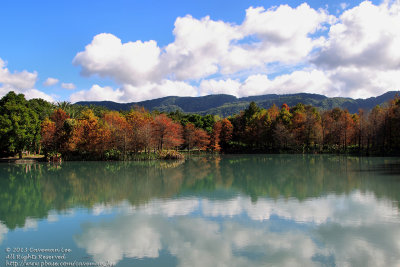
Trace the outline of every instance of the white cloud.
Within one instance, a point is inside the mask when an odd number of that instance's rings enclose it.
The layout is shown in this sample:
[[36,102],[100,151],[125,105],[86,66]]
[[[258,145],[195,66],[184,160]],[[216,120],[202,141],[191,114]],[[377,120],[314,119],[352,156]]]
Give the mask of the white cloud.
[[96,84],[95,83],[88,91],[82,90],[72,94],[70,97],[71,102],[76,103],[74,102],[83,101],[101,101],[105,100],[112,101],[117,101],[117,102],[121,100],[120,98],[123,96],[123,92],[118,89],[117,90],[113,90],[113,88],[106,86],[107,87],[102,87]]
[[245,21],[242,25],[242,29],[246,36],[250,36],[255,35],[261,41],[245,48],[252,54],[250,58],[259,58],[263,64],[270,62],[297,63],[305,59],[309,54],[313,48],[318,47],[324,42],[323,38],[309,36],[317,31],[323,29],[322,24],[334,21],[334,17],[328,15],[326,11],[312,9],[308,4],[304,3],[296,8],[292,8],[288,5],[284,5],[266,10],[262,7],[247,9]]
[[348,67],[371,68],[378,70],[400,69],[400,65],[400,34],[400,15],[399,10],[400,2],[398,1],[389,6],[387,1],[377,6],[368,1],[364,1],[358,6],[345,11],[340,17],[338,22],[330,27],[328,39],[325,46],[315,60],[316,64],[325,68]]
[[148,83],[138,86],[134,86],[129,84],[125,84],[120,88],[114,90],[112,87],[102,87],[98,85],[94,85],[88,90],[83,90],[75,93],[70,96],[71,102],[86,101],[99,101],[106,100],[120,102],[122,103],[140,101],[146,99],[151,99],[173,95],[180,96],[196,96],[198,92],[196,88],[184,82],[167,80],[163,80],[158,83]]
[[287,94],[300,92],[313,93],[321,93],[330,96],[337,96],[338,93],[327,74],[322,71],[316,70],[311,70],[309,71],[296,71],[289,74],[278,76],[270,80],[267,75],[259,74],[250,76],[242,83],[229,79],[225,81],[221,80],[204,80],[200,86],[200,92],[203,94],[216,94],[221,93],[232,94],[238,97],[242,97],[249,96],[267,94]]
[[87,76],[96,74],[102,77],[110,77],[123,84],[125,83],[133,85],[141,84],[150,81],[157,80],[157,68],[159,61],[160,49],[155,41],[142,42],[141,41],[122,43],[121,40],[112,34],[103,33],[95,36],[90,44],[85,47],[85,51],[78,53],[73,60],[73,64],[82,66],[82,73]]
[[52,86],[58,83],[59,81],[58,79],[49,77],[50,78],[47,78],[45,82],[42,84],[45,86]]
[[30,89],[20,92],[24,94],[26,99],[40,98],[46,100],[50,102],[54,102],[54,98],[51,96],[43,92],[36,89]]
[[349,6],[349,4],[345,2],[341,2],[343,3],[340,3],[340,7],[343,11],[344,10]]
[[[111,98],[124,102],[146,100],[170,95],[193,96],[214,93],[223,93],[243,96],[272,93],[294,93],[303,92],[324,94],[328,96],[367,97],[379,95],[387,90],[400,90],[400,49],[400,1],[391,2],[386,1],[377,6],[366,0],[350,10],[345,2],[339,6],[345,10],[337,17],[331,15],[325,10],[311,8],[306,2],[294,8],[287,5],[282,5],[268,9],[261,7],[251,7],[247,9],[243,23],[236,25],[228,22],[212,20],[209,16],[198,20],[189,15],[176,19],[173,32],[175,40],[164,47],[159,47],[155,41],[139,41],[122,43],[120,39],[112,34],[104,33],[95,36],[90,44],[75,56],[73,64],[81,66],[83,75],[97,75],[101,77],[108,77],[116,81],[119,89],[112,89],[116,94]],[[79,97],[88,100],[94,96],[89,90],[80,92]],[[276,65],[281,74],[269,79]],[[107,96],[111,92],[108,87],[103,95]],[[240,76],[244,79],[232,78]],[[200,84],[197,88],[193,84]]]
[[54,101],[52,97],[43,92],[33,88],[37,80],[37,72],[32,73],[25,70],[24,71],[11,73],[6,66],[6,62],[4,62],[0,57],[0,97],[6,94],[10,91],[14,91],[15,92],[24,94],[27,99],[37,98],[41,98],[50,101]]
[[76,86],[72,83],[63,83],[62,82],[61,87],[65,89],[72,90],[76,88]]
[[[236,25],[221,21],[215,21],[207,17],[198,19],[188,16],[176,18],[174,32],[175,40],[164,48],[160,48],[155,41],[144,42],[140,41],[123,43],[119,38],[111,34],[103,33],[95,36],[90,44],[86,46],[84,51],[78,53],[74,59],[74,64],[82,66],[82,75],[98,75],[102,77],[110,77],[120,84],[120,89],[126,95],[125,102],[133,99],[141,100],[171,95],[197,95],[197,91],[188,82],[206,78],[214,74],[233,74],[239,71],[255,68],[264,68],[266,64],[276,61],[290,63],[305,59],[313,48],[321,45],[321,38],[315,38],[308,36],[321,29],[321,25],[331,20],[324,10],[313,10],[306,3],[296,8],[284,6],[266,11],[262,8],[249,8],[246,12],[246,17],[243,25]],[[238,86],[236,81],[231,80],[224,82],[219,82],[218,87],[221,92],[232,93],[227,86]],[[214,81],[206,82],[201,86],[201,94],[207,91],[207,86],[213,86]],[[247,42],[246,38],[256,36],[259,40]],[[164,92],[172,89],[172,92]]]
[[124,99],[134,101],[138,101],[146,99],[152,99],[160,97],[171,96],[197,96],[197,89],[185,82],[179,81],[174,81],[165,79],[158,83],[148,83],[141,86],[133,86],[129,84],[123,85],[121,89],[123,90],[125,94]]
[[218,94],[231,94],[237,96],[241,95],[240,94],[241,83],[237,80],[227,79],[229,80],[218,80],[211,79],[207,80],[203,80],[200,85],[199,87],[199,91],[201,95]]
[[206,77],[218,72],[221,59],[229,53],[230,43],[234,40],[242,38],[243,36],[238,27],[221,21],[214,21],[207,17],[199,20],[189,16],[181,18],[177,18],[174,29],[175,41],[167,46],[162,58],[163,68],[166,68],[165,72],[170,75],[179,80],[197,79]]
[[0,83],[4,85],[3,86],[7,87],[7,86],[20,89],[20,90],[33,88],[36,82],[37,78],[37,73],[35,72],[32,73],[25,70],[21,72],[17,72],[11,73],[6,66],[6,62],[4,62],[0,57]]

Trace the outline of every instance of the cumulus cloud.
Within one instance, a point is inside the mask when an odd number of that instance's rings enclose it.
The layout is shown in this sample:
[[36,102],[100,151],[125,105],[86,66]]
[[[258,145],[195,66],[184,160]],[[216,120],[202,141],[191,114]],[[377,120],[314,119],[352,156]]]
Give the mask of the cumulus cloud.
[[25,70],[20,72],[10,72],[6,66],[6,62],[0,58],[0,96],[4,95],[11,91],[24,94],[27,99],[37,98],[41,98],[50,101],[54,101],[52,97],[48,95],[43,92],[33,88],[37,80],[37,76],[38,76],[37,72],[29,72]]
[[2,86],[7,86],[15,88],[26,89],[28,89],[33,88],[36,82],[37,78],[37,73],[35,72],[32,73],[25,70],[21,72],[17,72],[11,73],[6,66],[6,62],[4,62],[0,57],[0,83],[4,85]]
[[327,41],[321,50],[312,61],[316,66],[325,72],[338,92],[338,95],[363,98],[378,95],[390,90],[400,90],[400,52],[398,48],[400,44],[400,1],[391,2],[385,1],[379,5],[375,5],[368,1],[364,1],[358,6],[347,10],[340,16],[338,22],[330,27]]
[[115,90],[111,87],[105,86],[107,87],[102,87],[96,84],[95,84],[88,90],[82,90],[72,94],[69,99],[73,102],[84,101],[102,101],[106,100],[113,101],[120,101],[120,97],[122,97],[124,93],[120,90]]
[[126,84],[122,85],[121,88],[115,89],[109,86],[103,87],[94,84],[89,90],[82,90],[71,95],[69,99],[73,102],[84,101],[101,101],[106,100],[126,103],[124,102],[140,101],[146,99],[152,99],[158,97],[162,97],[174,95],[179,96],[197,96],[197,89],[187,83],[179,81],[173,81],[165,79],[157,83],[148,83],[137,86]]
[[85,51],[78,53],[73,60],[73,64],[82,66],[82,74],[87,76],[96,74],[102,77],[110,77],[121,83],[125,83],[133,85],[137,85],[146,82],[156,80],[157,74],[157,67],[159,62],[160,50],[155,41],[143,42],[141,41],[122,43],[119,38],[111,34],[103,33],[95,36],[90,44],[85,47]]
[[51,96],[43,92],[36,89],[29,89],[18,93],[24,93],[26,99],[40,98],[46,100],[50,102],[54,102],[54,98]]
[[267,94],[274,94],[278,93],[283,94],[287,94],[300,92],[313,93],[321,93],[330,96],[336,96],[338,93],[328,75],[322,71],[318,70],[311,70],[307,71],[296,71],[289,74],[278,76],[273,79],[269,79],[267,75],[262,74],[252,75],[242,82],[235,80],[227,79],[229,80],[203,80],[200,86],[200,92],[202,95],[211,94],[217,94],[221,93],[232,94],[239,97]]
[[308,4],[304,3],[296,8],[284,5],[266,10],[262,7],[254,8],[252,7],[246,10],[246,17],[244,22],[241,27],[246,36],[251,36],[255,35],[259,40],[257,44],[245,47],[249,52],[253,52],[252,56],[260,59],[263,64],[271,62],[296,63],[305,59],[308,55],[315,47],[319,47],[324,41],[324,37],[311,37],[311,34],[323,29],[323,24],[333,22],[335,17],[328,15],[326,11],[312,9]]
[[[169,95],[198,95],[197,88],[193,88],[190,83],[197,80],[202,80],[214,74],[221,75],[233,74],[239,71],[256,68],[264,68],[267,63],[277,62],[292,63],[304,59],[310,51],[321,44],[321,39],[309,36],[322,28],[322,24],[330,21],[331,17],[323,10],[315,10],[304,4],[296,8],[285,6],[267,10],[260,8],[249,8],[246,12],[246,17],[242,25],[237,25],[221,21],[215,21],[208,17],[197,19],[189,15],[176,19],[173,32],[176,40],[163,48],[159,47],[155,41],[144,42],[140,41],[122,43],[119,38],[111,34],[104,33],[95,36],[90,44],[86,46],[84,51],[78,53],[73,60],[74,64],[82,67],[82,74],[87,76],[94,75],[111,78],[121,85],[120,89],[126,96],[126,101],[141,100]],[[229,92],[228,86],[238,87],[236,82],[231,80],[224,82],[219,82],[218,88],[224,87]],[[203,84],[202,91],[207,91],[207,86],[212,86],[215,81]],[[168,87],[169,93],[164,93],[164,87]]]
[[[386,1],[379,5],[366,1],[350,9],[346,3],[339,4],[344,11],[336,17],[321,9],[315,10],[305,3],[295,7],[283,5],[266,9],[262,7],[251,7],[247,9],[243,22],[237,25],[229,22],[213,20],[209,17],[198,19],[189,15],[177,18],[174,25],[174,41],[164,47],[159,47],[155,40],[129,42],[123,43],[118,37],[108,33],[97,34],[83,51],[79,52],[73,60],[74,64],[81,66],[83,76],[95,75],[110,78],[117,82],[119,89],[112,89],[119,93],[119,101],[126,102],[150,99],[170,95],[189,96],[223,93],[239,96],[273,93],[293,93],[304,92],[324,94],[329,96],[366,97],[375,96],[389,90],[398,90],[400,86],[399,76],[400,66],[400,1]],[[81,92],[81,98],[92,96],[90,90]],[[278,66],[280,73],[274,73],[272,66]]]
[[329,38],[321,52],[314,61],[316,64],[326,68],[349,67],[373,68],[378,70],[399,69],[400,65],[400,52],[398,48],[400,45],[400,27],[399,2],[390,5],[386,2],[377,6],[368,1],[364,1],[360,5],[346,11],[339,17],[339,22],[331,26],[329,32]]
[[63,83],[62,82],[61,87],[65,89],[72,90],[76,88],[75,84],[71,83]]
[[59,81],[58,79],[49,77],[50,78],[47,78],[45,82],[42,84],[45,86],[52,86],[58,83]]
[[166,47],[162,59],[163,66],[166,70],[166,74],[170,75],[179,80],[197,79],[206,77],[210,75],[218,72],[220,63],[223,57],[228,55],[232,41],[243,38],[243,36],[238,27],[234,25],[220,21],[214,21],[207,17],[199,20],[189,16],[181,18],[177,18],[174,29],[175,41]]

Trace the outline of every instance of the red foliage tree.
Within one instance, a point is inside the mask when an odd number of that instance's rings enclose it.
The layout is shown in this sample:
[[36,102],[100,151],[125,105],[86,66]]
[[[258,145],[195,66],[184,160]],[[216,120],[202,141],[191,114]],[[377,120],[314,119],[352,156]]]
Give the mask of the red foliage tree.
[[210,142],[210,140],[209,136],[207,132],[201,129],[196,129],[194,133],[194,147],[198,148],[200,150],[206,150]]
[[107,125],[110,131],[111,136],[110,137],[110,147],[119,150],[123,152],[123,155],[126,155],[126,153],[131,135],[131,130],[125,118],[120,113],[115,111],[111,111],[104,114],[104,121]]
[[79,151],[84,152],[96,153],[102,154],[105,150],[109,149],[110,139],[111,134],[109,129],[106,124],[100,121],[97,116],[95,116],[92,110],[89,109],[82,112],[82,116],[79,120],[75,129],[73,139],[74,145]]
[[42,136],[42,144],[45,151],[50,152],[64,152],[68,150],[68,143],[71,133],[72,129],[66,123],[69,118],[65,111],[61,109],[57,109],[51,114],[50,119],[46,119],[42,124],[41,134],[44,138]]
[[55,138],[56,127],[54,122],[47,118],[42,122],[41,127],[41,143],[45,153],[53,151],[55,151],[55,146],[56,148],[55,142]]
[[220,137],[222,126],[221,122],[219,121],[214,124],[210,139],[210,149],[213,151],[219,151],[221,150],[220,143]]
[[187,123],[184,127],[184,134],[183,134],[185,142],[185,146],[187,147],[188,151],[195,146],[195,139],[196,135],[195,134],[196,130],[195,126],[191,123]]
[[161,150],[176,147],[181,145],[184,141],[182,137],[182,126],[179,124],[174,122],[164,114],[160,114],[154,118],[153,127],[153,137],[158,149]]
[[147,111],[143,108],[136,108],[130,111],[126,116],[127,121],[131,130],[130,147],[134,152],[138,152],[142,150],[148,151],[153,144],[152,131],[153,133],[153,119]]
[[220,147],[225,150],[228,143],[232,139],[233,127],[232,123],[227,119],[225,118],[220,121],[221,126],[220,137]]

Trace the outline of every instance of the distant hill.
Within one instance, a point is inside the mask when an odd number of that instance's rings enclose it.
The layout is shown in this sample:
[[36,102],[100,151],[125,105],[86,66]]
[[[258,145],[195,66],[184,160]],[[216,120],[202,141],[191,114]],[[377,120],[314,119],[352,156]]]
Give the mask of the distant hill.
[[268,108],[274,104],[279,107],[284,103],[293,106],[298,103],[302,103],[308,105],[312,105],[323,110],[330,109],[337,107],[348,109],[350,113],[355,113],[360,109],[369,110],[377,105],[381,105],[394,98],[396,94],[400,93],[399,91],[391,91],[382,95],[365,99],[357,99],[338,97],[331,98],[321,95],[304,93],[280,95],[276,94],[272,94],[239,98],[231,95],[227,95],[223,94],[198,97],[184,97],[172,96],[138,102],[126,103],[118,103],[110,101],[85,101],[77,102],[76,104],[89,106],[92,105],[103,106],[112,110],[129,110],[136,106],[141,106],[150,111],[155,110],[168,112],[177,110],[187,113],[209,114],[218,115],[225,117],[231,115],[236,114],[247,107],[251,101],[255,101],[259,107]]

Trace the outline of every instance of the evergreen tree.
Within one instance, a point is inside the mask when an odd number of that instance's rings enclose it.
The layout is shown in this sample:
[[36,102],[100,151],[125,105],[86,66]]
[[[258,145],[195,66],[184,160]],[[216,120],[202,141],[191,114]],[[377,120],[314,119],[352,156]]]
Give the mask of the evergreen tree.
[[0,152],[3,154],[13,154],[18,153],[20,158],[22,158],[22,151],[27,149],[28,151],[34,149],[35,137],[38,134],[40,121],[38,115],[29,105],[23,94],[15,94],[12,90],[0,100]]

